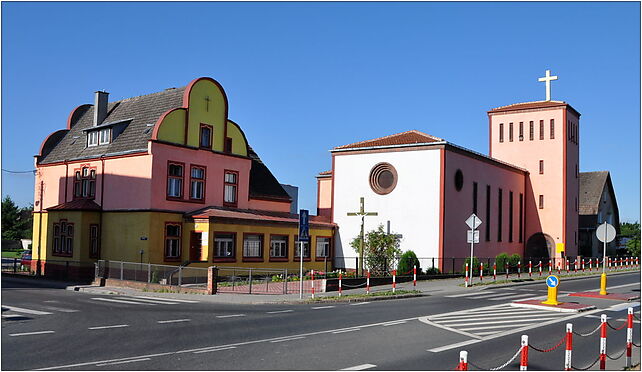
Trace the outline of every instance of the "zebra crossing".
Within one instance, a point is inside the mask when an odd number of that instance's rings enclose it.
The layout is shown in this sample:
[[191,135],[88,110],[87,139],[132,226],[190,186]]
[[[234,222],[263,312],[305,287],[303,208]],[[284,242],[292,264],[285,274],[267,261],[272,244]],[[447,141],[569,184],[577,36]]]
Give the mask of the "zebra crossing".
[[190,303],[197,303],[200,301],[179,299],[172,298],[170,299],[157,297],[147,296],[112,296],[110,297],[92,297],[91,300],[95,302],[102,303],[116,304],[137,305],[149,306],[164,305],[176,305]]
[[538,309],[526,308],[518,308],[510,306],[510,304],[501,304],[492,306],[429,316],[420,319],[422,322],[468,336],[474,338],[480,339],[502,333],[508,332],[526,327],[551,321],[554,322],[569,316],[567,314]]
[[449,298],[460,298],[474,300],[479,300],[481,299],[490,301],[519,300],[541,296],[542,294],[537,293],[535,290],[512,290],[492,291],[480,291],[443,296]]

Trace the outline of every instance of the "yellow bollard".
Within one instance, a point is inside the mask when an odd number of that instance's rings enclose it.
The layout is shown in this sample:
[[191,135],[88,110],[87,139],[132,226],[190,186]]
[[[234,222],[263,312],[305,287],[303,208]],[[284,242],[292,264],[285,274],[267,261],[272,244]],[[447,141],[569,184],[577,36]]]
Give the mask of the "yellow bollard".
[[599,294],[602,295],[607,295],[606,287],[607,285],[607,277],[605,273],[602,273],[601,275],[600,286],[600,290]]
[[546,279],[546,283],[548,287],[548,296],[547,300],[542,302],[542,304],[553,305],[557,305],[562,304],[557,301],[559,279],[556,275],[551,275]]

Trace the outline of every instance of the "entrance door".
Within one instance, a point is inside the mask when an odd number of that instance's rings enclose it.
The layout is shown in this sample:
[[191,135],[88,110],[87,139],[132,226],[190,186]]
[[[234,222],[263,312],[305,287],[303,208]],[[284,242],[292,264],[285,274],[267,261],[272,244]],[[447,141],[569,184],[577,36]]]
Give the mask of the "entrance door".
[[201,245],[202,233],[193,231],[192,230],[190,240],[190,249],[189,253],[190,261],[201,261],[202,246]]

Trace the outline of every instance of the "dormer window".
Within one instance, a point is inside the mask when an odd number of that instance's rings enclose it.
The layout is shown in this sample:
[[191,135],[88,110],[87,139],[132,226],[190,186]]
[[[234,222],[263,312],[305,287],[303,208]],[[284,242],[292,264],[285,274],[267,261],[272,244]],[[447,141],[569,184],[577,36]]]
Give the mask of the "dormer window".
[[92,131],[94,132],[89,132],[87,133],[88,137],[87,147],[97,146],[98,144],[99,135],[98,131]]
[[111,140],[111,128],[105,128],[100,130],[99,143],[100,145],[105,144],[109,144]]
[[107,144],[111,142],[112,133],[111,132],[111,128],[102,128],[104,129],[89,131],[87,134],[87,146],[90,147]]

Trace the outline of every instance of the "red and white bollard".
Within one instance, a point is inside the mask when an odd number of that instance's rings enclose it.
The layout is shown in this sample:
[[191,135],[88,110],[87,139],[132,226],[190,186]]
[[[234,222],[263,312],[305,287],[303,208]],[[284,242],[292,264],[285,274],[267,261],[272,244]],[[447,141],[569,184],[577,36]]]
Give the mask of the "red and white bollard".
[[366,294],[369,294],[370,292],[370,272],[368,269],[367,273],[366,286]]
[[483,263],[480,263],[480,282],[483,281]]
[[520,371],[526,371],[528,366],[528,336],[526,335],[522,335],[521,338],[521,354],[520,367]]
[[315,295],[314,280],[314,270],[311,270],[311,289],[312,297],[313,299]]
[[570,264],[568,260],[565,260],[566,268],[566,272],[568,276],[570,269]]
[[339,286],[338,291],[340,297],[342,294],[342,274],[340,271],[339,276]]
[[573,370],[571,366],[572,364],[571,360],[572,358],[572,335],[573,337],[572,330],[572,323],[567,323],[566,326],[566,348],[565,353],[564,370],[567,371]]
[[590,258],[589,261],[589,271],[592,272],[592,258]]
[[539,266],[539,275],[541,278],[542,274],[542,263],[540,259],[538,266]]
[[510,265],[507,263],[505,263],[505,267],[506,277],[507,280],[509,277],[509,273]]
[[577,274],[578,270],[578,259],[577,256],[574,264],[574,273]]
[[468,370],[467,353],[468,355],[467,351],[460,351],[459,359],[459,363],[457,369],[457,370],[462,371],[466,371]]
[[517,274],[518,278],[520,278],[521,270],[521,261],[518,261],[517,270],[518,268]]
[[632,366],[631,362],[632,352],[633,329],[633,308],[629,306],[627,314],[627,324],[626,357],[626,367],[630,367]]
[[467,262],[465,265],[465,287],[468,287],[469,285],[468,281],[469,277],[469,265]]
[[599,357],[600,363],[600,370],[605,370],[606,364],[606,352],[607,322],[607,318],[605,314],[602,314],[601,317],[600,343],[600,353]]
[[393,270],[392,287],[392,292],[395,293],[396,289],[396,272],[398,271],[394,270]]
[[553,262],[549,261],[548,268],[549,275],[551,275],[552,271],[552,263]]
[[529,278],[533,277],[532,276],[532,264],[530,260],[529,261],[528,265],[529,271]]
[[494,263],[493,268],[493,276],[495,282],[496,280],[496,263]]
[[585,272],[585,260],[583,257],[581,264],[581,268],[582,272]]
[[417,279],[416,280],[417,272],[417,267],[415,264],[415,267],[413,269],[413,287],[416,287],[416,283]]
[[560,263],[558,261],[557,265],[558,275],[561,275]]
[[629,257],[626,257],[625,268],[628,269],[629,269]]

